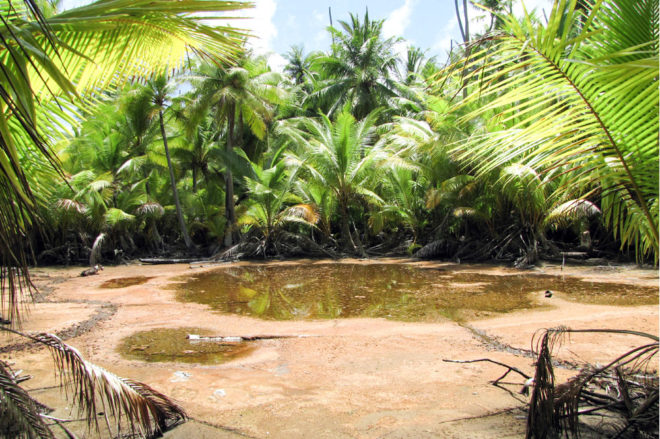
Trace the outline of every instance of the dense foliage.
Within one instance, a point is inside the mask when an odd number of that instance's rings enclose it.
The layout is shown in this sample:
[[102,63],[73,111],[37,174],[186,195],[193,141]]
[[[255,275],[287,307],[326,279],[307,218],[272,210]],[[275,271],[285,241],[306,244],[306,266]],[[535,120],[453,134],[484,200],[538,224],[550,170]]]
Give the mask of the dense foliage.
[[[382,21],[354,15],[331,30],[333,44],[327,51],[306,54],[296,46],[287,54],[289,62],[283,75],[270,71],[264,59],[246,52],[237,62],[220,65],[198,58],[193,66],[166,79],[162,77],[98,95],[73,134],[55,143],[67,181],[51,172],[44,184],[45,169],[22,168],[41,176],[33,182],[47,227],[35,229],[33,243],[39,263],[110,262],[137,256],[171,254],[218,255],[238,244],[226,257],[311,254],[352,255],[412,254],[425,245],[418,256],[469,260],[498,259],[528,266],[540,258],[561,258],[564,251],[579,251],[592,256],[623,256],[657,264],[658,250],[658,38],[657,1],[609,1],[557,1],[545,24],[533,16],[493,15],[490,32],[453,51],[450,66],[442,68],[421,49],[410,47],[404,59],[396,58],[393,40],[382,37]],[[490,8],[504,9],[496,2]]]
[[[105,261],[152,253],[175,253],[191,234],[198,256],[210,256],[237,243],[246,244],[227,255],[309,254],[312,243],[332,254],[363,255],[406,254],[431,243],[420,255],[462,259],[499,259],[525,265],[570,249],[611,256],[621,252],[640,261],[658,261],[658,228],[657,0],[638,2],[557,2],[546,24],[530,16],[493,18],[492,30],[454,53],[451,66],[442,69],[419,48],[409,47],[405,60],[396,58],[392,40],[381,37],[382,21],[355,16],[331,29],[334,44],[325,52],[306,54],[294,46],[283,74],[271,72],[263,59],[246,53],[236,64],[221,66],[203,61],[169,79],[170,94],[154,104],[154,82],[134,85],[102,97],[74,136],[60,142],[59,153],[68,181],[41,193],[49,225],[45,245],[37,245],[40,262],[85,262],[95,242]],[[171,151],[173,179],[169,177],[166,143]],[[165,126],[159,130],[159,109]],[[177,211],[185,220],[178,226]]]

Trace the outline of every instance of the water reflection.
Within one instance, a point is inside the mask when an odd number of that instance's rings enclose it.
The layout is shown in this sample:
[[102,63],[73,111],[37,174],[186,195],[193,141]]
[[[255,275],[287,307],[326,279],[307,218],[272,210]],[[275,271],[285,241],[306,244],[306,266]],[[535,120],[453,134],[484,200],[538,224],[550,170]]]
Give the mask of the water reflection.
[[277,320],[362,317],[382,317],[406,321],[435,321],[448,318],[455,320],[534,307],[528,293],[549,289],[562,292],[576,300],[613,304],[657,303],[657,289],[616,284],[587,282],[576,279],[530,273],[502,275],[423,268],[400,264],[369,264],[319,263],[311,265],[258,265],[230,267],[196,275],[178,287],[178,300],[207,304],[218,311]]
[[222,343],[211,341],[203,341],[187,340],[187,334],[193,334],[210,336],[217,334],[212,334],[208,331],[200,328],[160,328],[151,330],[138,332],[123,339],[118,351],[126,358],[151,362],[179,362],[188,363],[219,364],[248,354],[255,348],[250,344],[245,342],[235,343]]

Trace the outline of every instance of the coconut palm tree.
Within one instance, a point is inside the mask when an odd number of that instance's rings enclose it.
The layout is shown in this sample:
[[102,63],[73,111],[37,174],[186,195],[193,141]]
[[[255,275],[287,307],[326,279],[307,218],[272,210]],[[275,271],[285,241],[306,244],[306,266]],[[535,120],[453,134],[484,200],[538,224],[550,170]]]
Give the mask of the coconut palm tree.
[[395,40],[381,38],[383,20],[371,20],[366,12],[363,21],[351,13],[350,22],[339,21],[342,31],[331,27],[330,31],[335,41],[331,53],[314,57],[313,68],[319,71],[324,79],[317,86],[317,90],[309,95],[307,105],[317,108],[321,108],[332,117],[341,112],[345,104],[349,103],[354,116],[359,120],[363,119],[375,109],[386,105],[388,99],[396,95],[395,81],[393,77],[397,62],[393,47]]
[[253,175],[246,177],[246,184],[250,197],[249,205],[244,215],[240,218],[239,222],[258,230],[263,239],[259,252],[265,256],[276,243],[278,236],[284,225],[292,223],[302,224],[307,227],[313,227],[318,220],[318,215],[312,206],[300,202],[300,198],[293,193],[293,186],[300,168],[288,166],[287,160],[276,154],[270,161],[272,166],[266,168],[252,162]]
[[[196,78],[200,105],[212,109],[217,125],[226,124],[225,155],[228,160],[234,156],[234,147],[244,147],[242,128],[246,125],[250,132],[260,139],[264,138],[267,132],[267,126],[274,113],[274,105],[282,100],[281,91],[276,85],[280,80],[280,75],[271,72],[260,70],[258,66],[244,60],[243,65],[226,69],[208,65],[202,65]],[[234,202],[234,183],[232,167],[228,164],[225,170],[225,208],[227,223],[224,244],[230,247],[234,242],[233,235],[235,231],[236,218]]]
[[153,109],[157,111],[160,131],[167,160],[167,165],[169,173],[171,189],[175,204],[176,211],[181,233],[187,248],[191,249],[193,245],[187,229],[180,202],[168,143],[163,117],[163,113],[169,92],[167,80],[162,74],[148,82],[147,92],[150,96],[153,105]]
[[305,83],[306,77],[310,74],[311,62],[309,55],[305,57],[302,46],[292,46],[289,52],[285,56],[288,62],[283,71],[288,74],[292,78],[295,85],[299,86]]
[[[201,178],[208,180],[210,176],[210,169],[216,156],[215,151],[218,147],[216,139],[217,135],[213,119],[210,115],[205,114],[199,119],[189,113],[189,103],[192,107],[192,102],[186,98],[182,101],[178,102],[179,107],[175,109],[175,118],[183,132],[183,136],[178,143],[176,148],[173,150],[173,154],[181,165],[182,169],[188,169],[191,171],[192,183],[192,192],[197,193]],[[207,186],[210,182],[206,181]]]
[[375,174],[375,167],[387,157],[382,147],[374,146],[374,127],[379,112],[372,112],[364,120],[358,121],[347,111],[341,112],[333,123],[327,115],[321,115],[319,119],[301,118],[291,121],[300,125],[297,129],[289,131],[289,135],[293,136],[294,142],[303,147],[303,159],[301,163],[310,174],[310,178],[317,183],[332,189],[337,202],[343,249],[353,252],[357,250],[350,233],[350,208],[361,200],[367,200],[373,203],[382,203],[381,199],[372,189],[371,182]]
[[544,179],[547,174],[566,177],[559,193],[569,192],[574,199],[590,195],[598,199],[607,223],[623,247],[633,246],[639,260],[649,258],[658,261],[658,72],[658,0],[642,0],[635,2],[608,0],[581,2],[577,0],[556,0],[546,26],[538,24],[527,14],[520,20],[511,15],[503,17],[503,28],[488,36],[492,45],[486,49],[475,49],[468,58],[455,65],[472,85],[466,104],[480,104],[463,119],[469,121],[481,116],[491,115],[484,132],[477,134],[455,150],[457,157],[470,162],[482,176],[495,169],[515,163],[530,167]]
[[[71,120],[69,111],[76,109],[69,103],[78,96],[122,83],[135,76],[181,66],[188,52],[203,53],[222,61],[235,56],[240,46],[240,32],[232,28],[216,29],[205,24],[190,13],[235,10],[246,5],[240,2],[218,1],[190,1],[155,3],[145,0],[131,2],[108,0],[66,11],[46,18],[35,2],[0,2],[5,19],[0,27],[3,38],[0,47],[1,58],[0,93],[4,110],[0,114],[0,189],[1,205],[9,207],[0,214],[0,254],[3,270],[13,280],[17,271],[5,267],[21,267],[25,282],[12,281],[11,285],[22,285],[21,289],[29,288],[26,254],[15,250],[24,248],[23,238],[35,224],[36,200],[22,167],[22,159],[39,155],[56,164],[47,139],[54,138],[61,130],[60,121]],[[14,298],[15,289],[11,288],[10,300],[3,300],[3,316],[15,321],[18,316],[18,305]]]

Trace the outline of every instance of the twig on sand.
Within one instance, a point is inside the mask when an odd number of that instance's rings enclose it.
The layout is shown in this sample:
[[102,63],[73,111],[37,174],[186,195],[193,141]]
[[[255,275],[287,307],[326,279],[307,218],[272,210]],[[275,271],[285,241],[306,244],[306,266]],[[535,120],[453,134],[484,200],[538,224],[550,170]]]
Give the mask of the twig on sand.
[[502,376],[495,380],[490,382],[494,385],[496,385],[512,371],[518,373],[526,379],[530,379],[531,377],[523,372],[519,369],[513,366],[508,365],[491,359],[485,358],[480,359],[470,360],[455,360],[443,359],[444,362],[459,363],[490,362],[499,365],[508,369]]
[[297,338],[320,337],[317,335],[307,335],[303,334],[299,335],[267,335],[245,336],[202,336],[195,334],[188,334],[186,338],[192,342],[208,342],[231,343],[239,343],[247,341],[252,341],[274,339]]

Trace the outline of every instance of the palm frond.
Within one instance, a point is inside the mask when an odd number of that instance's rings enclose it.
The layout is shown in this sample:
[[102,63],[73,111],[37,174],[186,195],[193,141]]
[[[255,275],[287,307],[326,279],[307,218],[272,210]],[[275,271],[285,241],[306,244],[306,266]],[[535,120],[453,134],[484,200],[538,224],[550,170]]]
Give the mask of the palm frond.
[[157,218],[162,216],[164,213],[164,208],[159,203],[153,202],[148,202],[139,206],[136,210],[136,214],[141,216]]
[[544,225],[547,227],[551,226],[556,228],[560,228],[577,221],[601,214],[601,211],[595,204],[588,200],[582,199],[575,200],[571,200],[554,207],[546,216],[544,220]]
[[285,216],[288,218],[296,218],[301,219],[310,224],[317,224],[320,218],[320,216],[315,207],[315,206],[308,204],[297,204],[290,207],[285,210]]
[[186,420],[186,414],[179,406],[165,396],[143,383],[121,378],[104,369],[85,360],[76,349],[64,343],[57,337],[51,334],[43,333],[29,337],[48,347],[52,353],[60,378],[60,383],[72,397],[75,404],[81,410],[89,425],[98,427],[96,414],[102,408],[115,418],[118,432],[123,428],[122,422],[126,423],[131,432],[149,436],[173,424]]
[[59,209],[61,209],[67,212],[76,212],[79,214],[85,214],[88,210],[85,205],[77,201],[69,199],[61,199],[57,201],[56,206]]
[[90,267],[94,267],[101,259],[101,253],[102,247],[107,237],[107,233],[100,233],[95,239],[93,243],[90,255],[89,263]]
[[22,388],[17,383],[13,372],[6,363],[0,361],[0,433],[3,437],[22,438],[30,438],[50,439],[55,437],[43,420],[40,415],[38,403]]
[[[658,194],[658,96],[657,89],[658,65],[658,0],[643,0],[635,3],[600,0],[580,3],[586,8],[576,8],[577,0],[556,0],[546,26],[538,24],[527,14],[521,21],[512,16],[503,17],[506,29],[486,37],[491,44],[480,50],[476,42],[469,57],[452,66],[451,71],[459,69],[472,86],[472,93],[462,104],[477,106],[463,121],[489,115],[489,132],[475,134],[467,144],[454,148],[456,156],[475,165],[482,176],[497,168],[517,162],[530,167],[541,175],[557,170],[555,174],[567,176],[564,188],[574,199],[598,189],[611,196],[607,208],[625,215],[604,215],[624,246],[636,246],[639,256],[658,258],[658,212],[654,207]],[[642,217],[633,221],[624,220],[629,215]],[[446,84],[447,74],[436,85]]]

